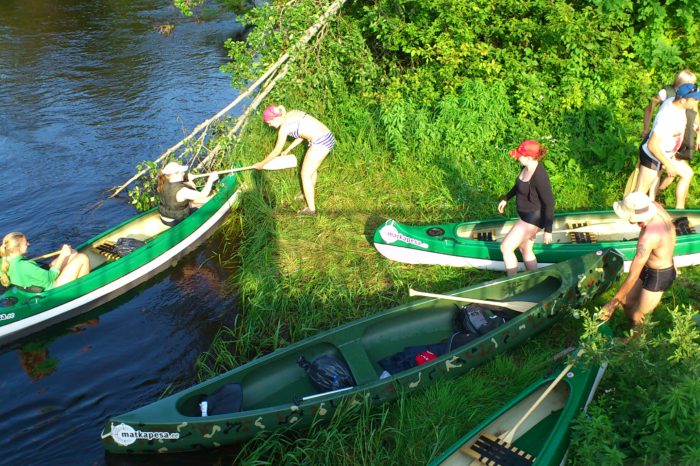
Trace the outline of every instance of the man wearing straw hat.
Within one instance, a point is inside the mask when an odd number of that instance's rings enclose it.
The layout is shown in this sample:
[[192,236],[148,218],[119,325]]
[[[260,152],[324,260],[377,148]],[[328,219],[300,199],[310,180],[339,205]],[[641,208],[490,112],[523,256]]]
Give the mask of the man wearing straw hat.
[[620,218],[639,225],[641,229],[636,251],[627,277],[614,297],[601,309],[601,318],[606,321],[612,316],[616,308],[621,305],[632,324],[637,325],[643,322],[645,315],[653,311],[660,301],[664,291],[670,288],[676,275],[673,257],[676,240],[675,227],[670,216],[661,205],[650,200],[646,194],[639,192],[631,192],[622,201],[618,201],[613,204],[614,211]]

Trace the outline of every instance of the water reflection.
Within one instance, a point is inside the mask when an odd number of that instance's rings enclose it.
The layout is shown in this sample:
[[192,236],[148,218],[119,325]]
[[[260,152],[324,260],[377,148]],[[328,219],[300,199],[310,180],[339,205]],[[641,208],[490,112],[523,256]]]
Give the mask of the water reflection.
[[[227,77],[217,70],[226,59],[221,43],[238,28],[230,16],[213,22],[196,24],[182,17],[169,0],[1,0],[0,9],[0,158],[6,183],[0,184],[0,197],[3,201],[0,232],[24,231],[33,239],[33,249],[40,254],[61,243],[79,244],[134,215],[134,209],[122,200],[111,200],[95,211],[84,212],[102,198],[105,189],[120,184],[131,176],[137,163],[157,156],[236,97]],[[207,245],[183,260],[180,264],[99,309],[27,338],[0,355],[0,436],[3,440],[2,464],[103,464],[106,458],[98,437],[104,421],[112,414],[127,411],[157,399],[167,388],[180,389],[195,383],[194,361],[208,346],[221,325],[232,323],[236,312],[234,297],[228,294],[224,283],[230,272],[210,260],[218,246]],[[168,23],[176,25],[170,36],[161,35],[153,26]]]

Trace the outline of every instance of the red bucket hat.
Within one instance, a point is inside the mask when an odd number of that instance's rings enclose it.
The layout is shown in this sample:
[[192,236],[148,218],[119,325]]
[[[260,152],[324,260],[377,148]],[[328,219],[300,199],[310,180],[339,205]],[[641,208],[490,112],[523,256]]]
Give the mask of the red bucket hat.
[[534,140],[525,140],[520,144],[518,148],[510,151],[509,153],[510,157],[516,159],[523,156],[527,157],[540,158],[544,156],[546,152],[546,148],[540,145],[540,143]]

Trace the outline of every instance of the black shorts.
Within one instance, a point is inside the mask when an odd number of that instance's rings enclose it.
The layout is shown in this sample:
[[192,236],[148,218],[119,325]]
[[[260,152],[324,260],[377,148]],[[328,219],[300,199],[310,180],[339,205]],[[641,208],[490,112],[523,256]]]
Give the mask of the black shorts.
[[518,215],[520,219],[529,224],[536,226],[540,228],[544,228],[544,219],[542,215],[541,211],[537,211],[525,212],[518,210]]
[[676,270],[674,266],[664,269],[655,269],[645,266],[641,272],[640,279],[642,280],[643,288],[649,291],[655,292],[668,290],[674,282],[676,275]]
[[639,163],[643,166],[656,171],[659,171],[661,167],[661,162],[651,157],[643,150],[643,146],[640,144],[639,155]]

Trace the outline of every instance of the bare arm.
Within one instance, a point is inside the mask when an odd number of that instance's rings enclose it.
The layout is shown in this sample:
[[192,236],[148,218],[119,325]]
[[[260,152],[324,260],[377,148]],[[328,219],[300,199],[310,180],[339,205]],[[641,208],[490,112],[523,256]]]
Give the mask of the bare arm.
[[212,173],[209,177],[202,191],[198,191],[187,187],[184,187],[179,190],[176,195],[176,199],[180,202],[187,200],[198,202],[199,201],[204,201],[208,197],[211,192],[213,184],[218,178],[218,175]]
[[296,138],[281,154],[281,155],[285,155],[289,153],[292,149],[299,145],[304,139],[302,138]]
[[282,149],[286,141],[288,133],[283,127],[279,127],[277,139],[275,146],[271,152],[261,161],[255,164],[256,169],[259,169],[263,166],[268,162],[282,153]]

